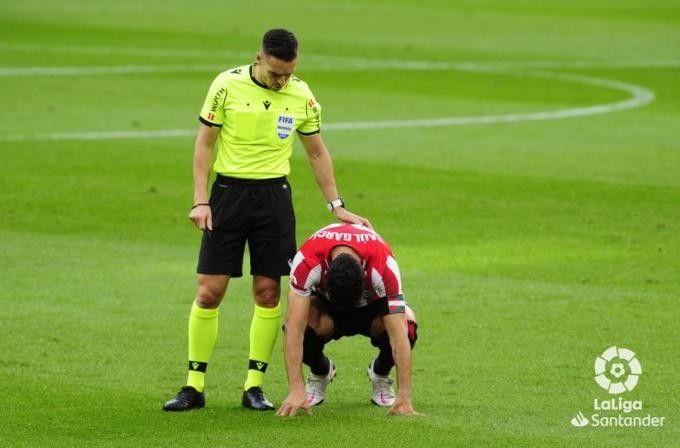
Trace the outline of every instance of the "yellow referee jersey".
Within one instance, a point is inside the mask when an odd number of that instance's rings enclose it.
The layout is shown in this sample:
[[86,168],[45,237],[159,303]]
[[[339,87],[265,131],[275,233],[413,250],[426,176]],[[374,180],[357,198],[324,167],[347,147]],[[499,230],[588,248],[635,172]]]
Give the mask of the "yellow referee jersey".
[[221,127],[218,143],[218,150],[214,168],[217,173],[227,176],[240,178],[261,179],[285,176],[290,172],[289,159],[292,153],[294,134],[310,135],[320,132],[321,118],[321,107],[316,101],[311,91],[306,83],[293,75],[280,91],[274,91],[259,83],[253,76],[253,66],[246,65],[225,71],[216,77],[209,90],[199,118],[202,123],[209,126]]

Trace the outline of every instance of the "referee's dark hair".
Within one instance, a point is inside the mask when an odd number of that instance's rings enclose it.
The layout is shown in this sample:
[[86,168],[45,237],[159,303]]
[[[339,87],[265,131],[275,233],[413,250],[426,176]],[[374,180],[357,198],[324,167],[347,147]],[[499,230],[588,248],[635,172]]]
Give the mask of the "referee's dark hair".
[[298,43],[294,34],[286,29],[271,29],[264,34],[262,41],[262,49],[265,55],[275,57],[286,62],[291,62],[297,58]]
[[342,253],[333,259],[330,263],[326,278],[327,282],[327,290],[330,301],[338,308],[348,310],[354,308],[355,304],[362,296],[364,280],[364,272],[360,262],[350,255],[346,253]]

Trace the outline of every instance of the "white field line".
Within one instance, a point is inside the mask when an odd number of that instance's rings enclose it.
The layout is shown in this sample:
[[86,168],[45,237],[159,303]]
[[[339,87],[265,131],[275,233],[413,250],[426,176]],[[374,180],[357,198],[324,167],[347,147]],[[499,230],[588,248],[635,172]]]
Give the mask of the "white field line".
[[601,69],[658,68],[680,68],[680,60],[651,60],[609,61],[605,60],[597,61],[460,61],[454,62],[448,61],[422,61],[367,59],[354,58],[350,59],[339,59],[325,61],[321,58],[317,59],[312,58],[301,65],[305,70],[314,71],[326,71],[335,70],[339,71],[374,70],[431,70],[446,71],[450,70],[475,71],[525,69]]
[[547,111],[461,117],[448,117],[421,119],[377,121],[373,122],[349,122],[324,125],[324,130],[361,130],[396,128],[420,128],[454,126],[478,124],[511,123],[530,121],[544,121],[603,114],[645,106],[656,98],[651,90],[632,84],[611,80],[586,76],[545,72],[530,72],[525,74],[530,76],[591,85],[627,92],[631,95],[628,99],[621,101],[584,107]]
[[0,143],[6,142],[45,141],[102,140],[135,139],[147,139],[170,138],[195,136],[197,130],[169,129],[167,130],[143,131],[103,131],[99,132],[95,131],[83,132],[63,132],[39,134],[16,134],[0,135]]
[[[653,92],[643,87],[618,81],[587,76],[539,71],[525,73],[529,76],[590,85],[626,92],[631,96],[627,99],[616,102],[561,110],[474,116],[460,116],[420,119],[390,120],[367,122],[338,122],[324,125],[324,131],[362,130],[400,128],[425,128],[482,124],[507,123],[553,120],[609,113],[643,106],[654,100],[655,96]],[[170,129],[166,130],[144,131],[71,132],[63,133],[0,135],[0,142],[38,141],[79,140],[146,139],[185,137],[195,136],[195,129]]]
[[42,76],[80,76],[103,75],[150,74],[182,73],[187,72],[191,73],[196,72],[220,72],[224,70],[224,65],[208,64],[199,64],[197,65],[134,65],[100,66],[64,67],[0,67],[0,77],[19,77]]
[[[647,68],[680,68],[680,61],[611,61],[607,62],[583,61],[561,62],[554,61],[514,62],[439,62],[384,60],[349,60],[333,62],[311,62],[304,65],[303,69],[308,72],[319,71],[375,71],[386,70],[419,71],[427,70],[446,71],[454,70],[480,72],[489,71],[490,72],[529,69],[576,69]],[[10,67],[0,67],[0,77],[63,76],[122,75],[135,74],[204,73],[218,73],[231,67],[224,64],[192,64],[150,65],[129,64],[125,65],[95,66]]]
[[[558,69],[563,68],[627,68],[680,67],[680,61],[576,61],[568,62],[546,61],[520,62],[442,62],[356,59],[347,59],[312,55],[310,59],[318,61],[304,65],[307,70],[384,70],[388,69],[409,70],[459,70],[528,76],[593,85],[625,92],[631,95],[628,99],[617,102],[562,110],[475,116],[450,117],[362,122],[342,122],[325,124],[324,131],[385,129],[394,128],[417,128],[552,120],[601,114],[644,106],[654,100],[654,93],[643,87],[608,79],[541,71],[526,72],[527,69],[542,68]],[[131,65],[75,67],[0,67],[0,77],[53,76],[80,76],[101,75],[192,72],[217,72],[225,69],[224,65],[208,64],[177,65]],[[20,134],[0,135],[0,142],[27,141],[84,140],[136,139],[186,137],[195,135],[195,130],[169,129],[170,130],[141,131],[65,132],[41,134]],[[143,48],[87,47],[55,47],[61,51],[169,56],[242,56],[246,53],[215,52],[198,50],[170,50]],[[0,44],[0,48],[35,48],[29,45],[18,46]]]
[[[426,69],[437,70],[459,70],[487,68],[507,69],[514,68],[542,68],[546,69],[577,68],[680,68],[680,60],[640,60],[618,61],[607,60],[593,61],[463,61],[456,62],[444,61],[417,61],[345,57],[302,53],[301,59],[306,70],[311,70],[308,65],[316,70],[368,70],[393,69],[422,70]],[[199,49],[176,49],[141,47],[123,47],[64,45],[50,45],[0,42],[0,50],[6,51],[83,54],[104,55],[113,54],[134,56],[204,58],[252,59],[256,51],[223,51]],[[174,67],[184,67],[184,70],[190,70],[187,65],[159,66],[138,66],[143,73],[156,73],[148,70],[160,70],[164,67],[172,71]],[[212,70],[213,65],[194,65],[196,71]],[[86,67],[56,67],[66,69],[82,69]],[[222,64],[218,69],[223,70],[229,68]],[[48,70],[54,67],[43,67]],[[155,67],[151,69],[143,67]]]
[[66,53],[75,54],[110,55],[112,54],[134,56],[155,56],[163,58],[168,57],[207,58],[251,58],[255,56],[255,51],[248,52],[242,51],[219,51],[199,49],[175,49],[140,47],[118,47],[96,46],[68,45],[52,45],[30,44],[0,42],[0,50],[6,51],[52,53],[62,54]]

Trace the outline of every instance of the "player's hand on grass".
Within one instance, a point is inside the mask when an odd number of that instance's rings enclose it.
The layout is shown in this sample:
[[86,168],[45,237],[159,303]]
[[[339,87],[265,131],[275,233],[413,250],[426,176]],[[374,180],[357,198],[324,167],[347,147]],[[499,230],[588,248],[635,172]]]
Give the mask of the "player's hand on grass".
[[412,403],[410,399],[404,399],[397,396],[394,403],[388,411],[388,415],[394,415],[417,416],[421,416],[425,415],[414,410]]
[[275,416],[283,416],[281,417],[290,416],[296,416],[298,411],[302,408],[308,415],[312,415],[311,406],[307,399],[306,393],[303,388],[302,393],[291,392],[286,398],[277,411]]
[[212,220],[212,215],[210,206],[206,203],[203,204],[198,204],[193,207],[192,208],[189,215],[189,219],[202,231],[213,231]]
[[367,227],[373,230],[373,228],[368,219],[362,217],[350,212],[343,207],[335,207],[332,212],[335,216],[338,221],[351,224],[359,224]]

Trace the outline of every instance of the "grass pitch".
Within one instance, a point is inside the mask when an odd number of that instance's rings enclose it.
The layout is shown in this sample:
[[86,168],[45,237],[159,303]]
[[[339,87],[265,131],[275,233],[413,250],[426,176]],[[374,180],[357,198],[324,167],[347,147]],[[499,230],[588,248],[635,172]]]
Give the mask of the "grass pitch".
[[[680,7],[667,1],[560,1],[540,6],[528,1],[316,2],[260,2],[257,12],[242,4],[123,1],[113,3],[24,1],[0,5],[0,304],[0,348],[5,400],[0,427],[1,446],[409,446],[679,446],[678,342],[680,251],[680,60]],[[374,352],[367,340],[351,337],[327,346],[340,371],[327,400],[310,418],[279,419],[238,407],[247,357],[247,330],[252,308],[248,280],[234,281],[222,306],[219,338],[208,377],[207,409],[180,415],[161,413],[160,406],[185,380],[187,318],[195,287],[194,271],[200,236],[185,219],[191,202],[192,131],[208,85],[218,71],[251,61],[264,29],[285,25],[299,34],[302,56],[297,73],[310,84],[324,108],[325,138],[334,158],[338,185],[350,209],[369,217],[397,254],[408,299],[419,315],[420,339],[414,353],[414,404],[426,418],[390,418],[369,403],[369,384],[364,371]],[[634,349],[644,368],[639,384],[623,398],[643,401],[643,413],[667,417],[663,428],[575,428],[569,423],[579,410],[590,418],[594,401],[610,398],[593,380],[594,358],[611,344]],[[611,85],[614,81],[653,93],[655,100],[642,107],[566,119],[430,126],[346,129],[347,123],[548,113],[622,103],[634,94]],[[297,211],[299,240],[330,221],[300,145],[293,156],[291,179]],[[278,404],[286,395],[286,382],[279,340],[267,377],[266,392]],[[451,62],[507,63],[502,70],[441,67]],[[608,86],[555,78],[569,74],[607,80]],[[176,130],[175,137],[146,138],[145,131]],[[95,133],[128,132],[129,139]]]

